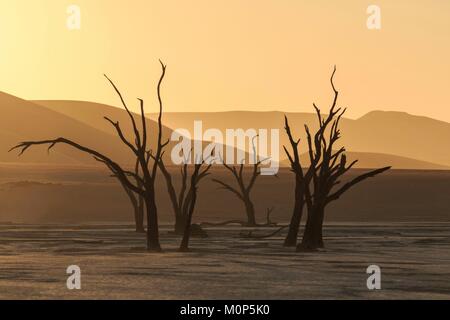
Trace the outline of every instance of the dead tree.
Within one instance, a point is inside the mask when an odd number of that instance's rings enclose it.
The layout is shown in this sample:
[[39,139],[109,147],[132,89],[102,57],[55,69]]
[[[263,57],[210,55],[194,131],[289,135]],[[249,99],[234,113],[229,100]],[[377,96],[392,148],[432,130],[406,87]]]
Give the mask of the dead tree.
[[238,199],[242,201],[244,205],[247,218],[246,226],[252,227],[257,225],[255,212],[254,205],[251,199],[251,192],[256,180],[260,173],[258,169],[260,164],[260,162],[255,163],[253,166],[250,178],[248,184],[245,182],[244,171],[244,164],[240,164],[239,169],[235,166],[231,166],[223,162],[223,166],[232,173],[232,175],[236,181],[238,186],[237,189],[229,184],[218,179],[211,179],[220,185],[223,189],[227,190],[235,195]]
[[[94,157],[94,159],[106,165],[126,187],[144,198],[147,220],[147,250],[152,251],[161,251],[159,237],[158,216],[155,193],[155,183],[158,167],[158,163],[162,153],[163,148],[169,143],[162,143],[162,118],[163,104],[161,96],[161,86],[166,73],[166,66],[160,60],[162,71],[157,87],[157,94],[159,103],[158,132],[156,151],[153,155],[148,146],[147,140],[147,127],[143,100],[139,98],[140,106],[142,133],[139,130],[136,121],[123,98],[121,93],[113,82],[105,75],[119,97],[124,108],[129,116],[133,128],[134,136],[133,142],[126,138],[118,121],[115,122],[107,117],[105,118],[115,129],[120,139],[132,152],[139,164],[141,175],[135,173],[124,169],[116,162],[102,153],[77,143],[69,139],[62,137],[50,140],[32,141],[22,142],[14,147],[9,151],[20,149],[20,156],[29,148],[36,145],[48,145],[49,152],[56,144],[65,144],[77,149]],[[152,165],[149,163],[151,158],[156,159]],[[133,182],[129,177],[133,177],[138,183]]]
[[168,171],[162,157],[159,163],[159,167],[164,177],[165,177],[167,189],[174,213],[175,221],[174,230],[176,234],[181,234],[184,232],[187,214],[187,213],[183,211],[186,199],[187,183],[187,172],[188,166],[186,161],[181,168],[181,186],[179,192],[177,193],[174,186],[171,173]]
[[288,232],[284,242],[284,246],[289,247],[296,246],[301,219],[305,202],[305,195],[306,186],[309,184],[308,177],[312,175],[310,174],[306,178],[300,161],[298,146],[300,142],[300,139],[295,140],[292,135],[287,116],[285,116],[285,130],[288,136],[291,145],[293,156],[284,145],[283,147],[291,165],[291,170],[295,176],[294,206],[290,222]]
[[[295,139],[294,140],[288,119],[285,115],[285,130],[290,142],[292,153],[288,151],[287,147],[283,146],[285,152],[291,164],[291,170],[295,176],[294,206],[287,235],[284,242],[284,246],[293,247],[297,245],[298,234],[305,204],[305,199],[310,197],[309,189],[309,185],[314,175],[315,168],[321,156],[320,152],[311,155],[310,160],[310,165],[305,173],[300,160],[300,156],[298,148],[301,139]],[[320,127],[317,131],[314,137],[315,144],[319,144],[322,135],[333,118],[340,110],[333,111],[337,101],[335,100],[327,118],[322,121]],[[308,128],[305,124],[305,130],[309,132]]]
[[211,179],[215,182],[221,186],[221,188],[226,190],[230,192],[235,195],[238,199],[242,201],[244,205],[247,218],[247,222],[245,223],[238,221],[233,220],[228,222],[239,223],[249,227],[253,227],[258,225],[256,219],[255,210],[254,205],[251,199],[251,192],[260,173],[259,169],[263,161],[257,161],[258,156],[256,153],[256,148],[254,144],[254,138],[258,138],[256,135],[253,139],[253,150],[255,158],[254,165],[253,163],[251,174],[248,180],[248,183],[246,183],[244,175],[244,163],[240,164],[239,169],[235,166],[230,166],[222,159],[222,163],[225,168],[230,171],[235,180],[237,184],[237,188],[225,182],[218,179]]
[[[198,194],[198,185],[201,180],[208,175],[212,164],[207,165],[202,171],[202,166],[204,168],[205,160],[201,161],[196,161],[193,168],[193,172],[191,176],[189,189],[185,200],[183,204],[182,212],[187,215],[184,218],[185,221],[183,237],[179,249],[180,252],[185,252],[189,250],[189,242],[191,234],[191,230],[192,220],[194,212]],[[184,170],[186,173],[187,169]]]
[[[341,138],[339,127],[340,120],[346,110],[335,109],[339,93],[335,88],[333,80],[336,70],[335,68],[330,80],[334,95],[333,103],[330,109],[329,116],[324,120],[321,115],[320,110],[314,105],[317,115],[319,123],[319,128],[315,136],[314,143],[307,126],[306,131],[311,165],[310,165],[312,188],[308,185],[305,194],[305,200],[307,204],[308,215],[304,233],[302,243],[297,246],[297,251],[308,250],[313,250],[324,247],[323,238],[323,225],[326,206],[333,201],[337,200],[347,191],[352,187],[368,178],[373,177],[390,169],[390,167],[386,167],[370,171],[354,178],[339,188],[340,180],[357,162],[356,160],[347,165],[347,160],[344,146],[336,151],[335,144]],[[326,128],[332,119],[332,123],[329,133]]]
[[[173,183],[172,175],[167,168],[164,161],[162,156],[159,163],[159,167],[165,178],[166,182],[167,189],[174,213],[175,221],[174,230],[176,234],[183,234],[185,230],[187,221],[189,216],[189,207],[191,199],[193,192],[190,190],[188,190],[188,162],[186,158],[180,170],[181,178],[181,185],[178,194]],[[207,176],[207,172],[210,167],[207,167],[207,171],[203,174],[195,172],[195,165],[193,175],[196,174],[198,175],[196,183],[198,184],[203,177]],[[192,185],[189,187],[192,188]]]
[[[144,209],[145,211],[144,202],[144,197],[134,192],[129,188],[119,179],[117,179],[126,193],[132,205],[134,213],[135,228],[136,232],[141,233],[145,233],[144,220]],[[134,174],[139,175],[139,161],[136,161]],[[138,179],[135,179],[137,184],[139,188],[142,188],[142,185]],[[112,168],[109,169],[113,172],[112,177],[117,177]]]
[[273,207],[269,208],[267,208],[266,211],[266,222],[265,226],[271,227],[272,226],[277,226],[277,223],[272,221],[270,217],[275,208]]

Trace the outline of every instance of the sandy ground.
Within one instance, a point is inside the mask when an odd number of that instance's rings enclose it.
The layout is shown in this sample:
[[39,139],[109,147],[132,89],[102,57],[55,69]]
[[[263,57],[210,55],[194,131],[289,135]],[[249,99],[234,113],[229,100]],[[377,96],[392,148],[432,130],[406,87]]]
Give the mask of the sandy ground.
[[[450,299],[450,223],[393,224],[341,224],[327,225],[325,232],[326,250],[313,253],[296,253],[292,250],[281,246],[283,234],[269,239],[250,239],[240,236],[244,229],[235,227],[213,228],[207,229],[210,236],[206,239],[193,239],[191,243],[192,252],[179,254],[175,249],[180,240],[169,232],[168,227],[162,229],[161,236],[165,252],[158,254],[144,252],[144,236],[135,234],[129,227],[116,225],[62,227],[39,225],[32,226],[18,225],[0,225],[0,299],[7,299],[108,299],[320,299],[382,299],[417,298]],[[382,273],[382,290],[369,291],[366,286],[366,268],[372,264],[380,266]],[[69,291],[66,286],[66,268],[70,265],[79,265],[82,273],[82,290]],[[259,229],[252,234],[265,234],[274,229]]]

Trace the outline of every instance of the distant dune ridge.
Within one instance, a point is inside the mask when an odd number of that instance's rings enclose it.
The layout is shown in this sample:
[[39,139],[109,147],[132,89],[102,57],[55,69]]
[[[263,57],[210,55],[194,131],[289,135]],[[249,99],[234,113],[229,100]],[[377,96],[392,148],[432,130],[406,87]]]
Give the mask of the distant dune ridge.
[[[119,108],[108,105],[98,103],[81,101],[65,101],[51,100],[49,101],[32,101],[35,103],[51,110],[65,115],[108,134],[116,136],[115,131],[108,121],[104,120],[105,115],[114,121],[119,121],[121,127],[125,134],[132,136],[132,127],[128,115],[123,108]],[[153,116],[147,116],[148,120],[147,127],[148,136],[151,140],[150,142],[156,141],[158,129],[156,119],[157,121],[158,114]],[[163,136],[170,137],[172,130],[166,127],[163,127]],[[141,126],[140,115],[135,114],[136,123],[139,129]],[[138,105],[138,99],[129,102],[129,106],[133,104]]]
[[[373,111],[356,120],[343,118],[340,125],[342,134],[341,143],[354,156],[358,155],[360,160],[359,167],[368,167],[384,165],[392,163],[394,168],[421,169],[450,169],[450,123],[424,117],[411,115],[403,112]],[[229,112],[203,112],[165,113],[165,124],[172,128],[185,128],[192,130],[194,120],[202,120],[205,128],[213,127],[222,130],[229,128],[278,128],[280,132],[280,160],[286,159],[281,145],[290,145],[284,132],[284,114],[288,116],[291,128],[295,135],[303,139],[304,143],[300,144],[301,152],[307,152],[306,138],[303,124],[308,124],[312,131],[317,128],[317,116],[312,113],[285,113],[276,111],[270,112],[233,111]]]
[[[355,160],[359,160],[354,166],[354,168],[376,168],[385,166],[388,164],[394,169],[405,169],[428,170],[449,170],[450,167],[436,164],[430,162],[422,161],[400,156],[380,153],[358,152],[351,152],[345,152],[350,163]],[[303,166],[308,166],[310,162],[308,153],[303,153],[301,156],[301,162]],[[286,159],[281,162],[280,166],[285,167],[291,166],[289,160]]]
[[[124,148],[117,138],[109,134],[103,132],[76,119],[36,104],[4,93],[0,93],[0,107],[1,111],[0,122],[0,161],[5,162],[18,162],[17,152],[8,153],[8,150],[17,143],[26,140],[32,140],[56,138],[62,136],[84,143],[113,156],[122,161],[128,159],[125,155]],[[85,155],[69,147],[57,145],[53,151],[47,154],[45,147],[39,148],[35,148],[21,157],[20,161],[27,162],[45,162],[75,164],[88,164],[93,162],[92,158]]]
[[[21,141],[54,138],[61,136],[73,139],[82,144],[93,147],[119,161],[131,164],[133,159],[128,149],[119,141],[113,127],[102,117],[107,116],[114,120],[118,120],[126,133],[131,132],[127,114],[120,108],[97,103],[78,101],[27,101],[5,93],[0,93],[0,105],[2,112],[0,119],[0,162],[44,163],[92,165],[96,163],[91,158],[66,146],[58,146],[48,154],[44,148],[34,148],[18,159],[16,153],[7,153],[12,146]],[[398,112],[373,111],[356,120],[344,118],[341,125],[342,137],[342,144],[347,147],[349,159],[360,159],[357,167],[368,168],[390,165],[398,169],[430,169],[437,170],[450,168],[450,124],[445,122]],[[263,112],[231,111],[233,112],[164,113],[164,137],[170,137],[173,128],[186,128],[192,132],[194,120],[202,120],[204,128],[216,128],[222,130],[235,128],[280,129],[280,162],[282,166],[287,166],[284,153],[281,148],[287,141],[283,129],[283,112]],[[304,139],[303,123],[308,124],[314,130],[318,121],[313,113],[287,113],[294,133]],[[157,126],[155,120],[157,114],[149,114],[148,128],[150,140],[156,139]],[[306,153],[306,145],[301,143],[301,151]]]
[[[119,140],[114,129],[108,121],[104,120],[105,115],[114,121],[118,121],[126,137],[134,137],[133,129],[128,116],[124,109],[98,103],[79,101],[59,101],[53,100],[51,101],[33,101],[35,103],[59,113],[63,114],[74,119],[99,130],[107,134],[112,135],[114,139]],[[147,130],[149,142],[151,146],[156,144],[158,129],[157,119],[159,114],[154,114],[150,116],[147,114]],[[165,141],[171,138],[173,130],[165,125],[163,120],[163,140]],[[179,142],[170,142],[166,149],[166,154],[164,158],[166,162],[170,164],[170,150]],[[140,115],[134,114],[137,125],[140,131],[141,125]],[[129,152],[128,148],[122,146],[125,150]],[[129,161],[134,161],[131,156]],[[209,143],[204,143],[203,146],[204,147]],[[225,149],[223,154],[226,155]]]

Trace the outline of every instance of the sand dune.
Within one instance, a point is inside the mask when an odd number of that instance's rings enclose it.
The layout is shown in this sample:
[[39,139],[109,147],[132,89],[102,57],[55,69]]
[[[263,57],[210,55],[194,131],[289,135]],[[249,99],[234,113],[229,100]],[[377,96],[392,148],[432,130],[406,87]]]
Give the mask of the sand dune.
[[[5,152],[16,142],[29,139],[40,139],[66,136],[98,149],[120,161],[132,163],[131,154],[117,138],[114,129],[108,122],[104,120],[104,115],[119,121],[127,137],[132,137],[132,129],[128,116],[123,109],[103,104],[79,101],[27,101],[2,93],[0,97],[0,104],[5,113],[0,122],[0,148],[6,151],[0,152],[0,162],[17,162],[17,155]],[[349,151],[349,159],[360,159],[357,168],[370,168],[390,165],[399,169],[448,169],[450,165],[450,149],[444,147],[450,140],[450,124],[429,118],[413,116],[405,113],[374,111],[356,120],[342,119],[342,143]],[[167,139],[171,136],[172,129],[183,128],[193,131],[194,120],[202,120],[204,128],[218,128],[224,132],[228,128],[275,128],[280,130],[280,153],[281,159],[286,159],[281,146],[288,143],[283,132],[283,112],[254,112],[237,111],[213,113],[206,112],[198,113],[165,113],[163,135]],[[33,149],[19,161],[23,162],[46,162],[64,164],[92,164],[92,160],[88,157],[62,145],[49,155],[43,152],[42,148]],[[314,130],[317,121],[313,113],[288,113],[293,132],[304,139],[303,123],[307,124]],[[155,144],[157,134],[156,114],[150,114],[147,121],[150,143]],[[139,128],[141,123],[139,117],[135,115]],[[287,161],[281,160],[281,165],[286,167]],[[301,147],[302,152],[306,151],[304,143]],[[173,143],[167,148],[171,149]]]
[[[65,115],[99,130],[105,133],[116,136],[115,131],[111,124],[104,119],[105,116],[115,121],[119,121],[120,125],[126,136],[132,137],[133,129],[128,115],[125,111],[125,109],[103,104],[90,102],[78,101],[65,101],[54,100],[50,101],[34,101],[32,102],[43,106],[51,110]],[[157,137],[157,116],[147,117],[147,130],[150,144],[154,144]],[[172,130],[164,126],[163,131],[163,135],[166,139],[170,138]],[[137,125],[139,129],[142,128],[140,116],[137,114],[133,113]],[[138,103],[136,99],[136,104]]]
[[[429,162],[394,155],[378,153],[358,152],[348,152],[346,153],[349,163],[355,160],[359,160],[354,166],[354,168],[380,168],[388,165],[395,169],[406,169],[429,170],[449,170],[450,167],[436,164]],[[305,166],[310,163],[309,156],[307,153],[301,154],[301,163]],[[288,159],[286,159],[281,162],[281,166],[286,167],[290,167],[290,163]]]
[[[392,112],[374,111],[356,120],[345,118],[341,120],[341,129],[342,135],[341,144],[346,146],[347,150],[353,152],[365,152],[366,163],[377,163],[383,157],[374,153],[394,155],[411,159],[396,158],[394,162],[398,168],[411,168],[411,165],[417,165],[416,169],[426,168],[433,169],[439,166],[450,166],[450,148],[446,147],[450,144],[450,124],[445,122],[425,117],[416,116],[401,112]],[[275,128],[280,130],[280,139],[281,145],[289,145],[287,138],[283,132],[284,120],[284,113],[276,111],[272,112],[261,112],[231,111],[233,112],[165,113],[165,124],[172,128],[185,128],[192,130],[194,120],[202,120],[204,128],[217,128],[221,130],[228,128]],[[312,113],[287,113],[293,133],[305,140],[304,127],[305,122],[314,131],[317,127],[317,117]],[[306,144],[302,143],[300,147],[302,152],[306,152]],[[415,162],[412,159],[430,162],[430,164]],[[366,159],[373,154],[374,160]],[[284,154],[280,145],[280,156]]]
[[[7,152],[11,147],[22,141],[33,140],[52,139],[62,136],[99,151],[112,158],[116,161],[125,165],[134,165],[134,156],[131,152],[119,139],[114,128],[104,117],[108,117],[114,121],[118,121],[124,134],[130,141],[134,142],[134,132],[128,114],[121,108],[95,103],[75,101],[28,101],[4,93],[0,95],[0,103],[3,113],[0,123],[0,162],[39,163],[49,163],[69,165],[79,164],[88,165],[93,165],[97,164],[91,157],[69,147],[65,146],[57,146],[48,155],[45,147],[31,149],[19,159],[16,152],[11,153]],[[147,130],[149,139],[148,143],[152,148],[156,145],[158,129],[157,122],[151,119],[147,119]],[[163,126],[163,141],[171,137],[172,130]],[[137,126],[141,130],[142,124],[140,116],[133,113]],[[176,142],[172,142],[166,147],[170,151]]]
[[[119,108],[103,104],[80,101],[55,101],[34,101],[33,102],[77,120],[108,134],[115,134],[114,130],[108,122],[103,118],[106,116],[119,122],[126,136],[133,136],[132,126],[130,122],[129,117],[123,108]],[[151,116],[147,115],[147,129],[149,140],[149,144],[153,146],[156,145],[158,129],[157,124],[158,114],[152,114]],[[165,125],[163,128],[163,140],[165,141],[171,138],[173,130]],[[166,162],[170,163],[170,152],[177,142],[170,142],[166,149]],[[139,130],[141,127],[141,117],[133,112]],[[203,143],[203,148],[210,143]],[[226,150],[224,147],[224,156],[226,156]],[[163,120],[165,123],[165,115]],[[246,154],[247,160],[248,155]]]
[[47,154],[45,146],[41,148],[36,147],[25,154],[19,159],[16,152],[7,153],[9,149],[21,141],[30,140],[50,139],[62,136],[94,148],[121,161],[129,159],[123,146],[118,142],[117,138],[79,121],[41,106],[4,93],[0,93],[0,106],[2,113],[0,120],[0,162],[44,162],[68,164],[91,164],[96,162],[92,158],[68,147],[62,146],[56,146],[53,151]]

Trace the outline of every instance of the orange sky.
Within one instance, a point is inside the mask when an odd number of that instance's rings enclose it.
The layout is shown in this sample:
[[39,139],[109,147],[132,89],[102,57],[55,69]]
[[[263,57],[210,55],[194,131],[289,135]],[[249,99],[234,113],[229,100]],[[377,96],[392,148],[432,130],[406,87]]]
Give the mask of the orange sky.
[[[450,122],[450,0],[395,1],[255,0],[135,0],[121,1],[99,0],[0,0],[0,90],[29,99],[65,99],[88,100],[118,105],[117,98],[102,76],[104,72],[112,77],[131,100],[138,96],[149,100],[148,111],[156,111],[155,84],[159,74],[158,57],[168,63],[168,75],[164,90],[167,111],[275,110],[294,111],[311,111],[311,102],[326,103],[331,98],[328,78],[334,64],[338,66],[336,82],[342,93],[341,103],[349,108],[348,116],[358,117],[373,109],[406,111],[415,114],[425,115]],[[382,11],[382,30],[376,31],[366,29],[367,8],[369,4],[378,4]],[[71,4],[80,5],[82,15],[81,30],[72,32],[66,28],[67,8]]]

